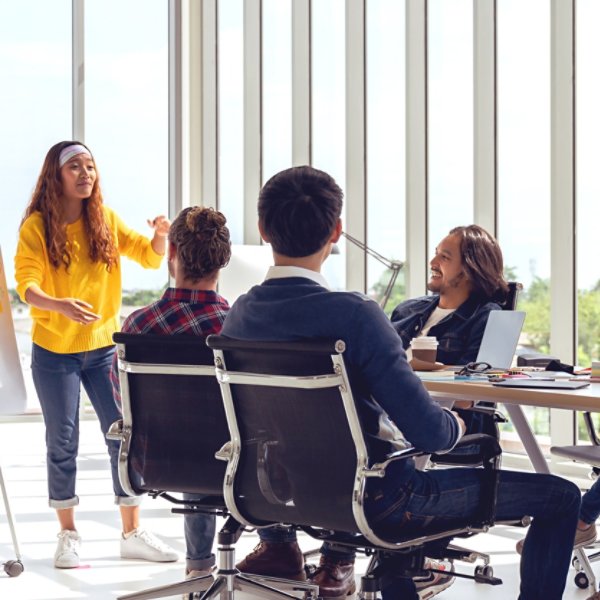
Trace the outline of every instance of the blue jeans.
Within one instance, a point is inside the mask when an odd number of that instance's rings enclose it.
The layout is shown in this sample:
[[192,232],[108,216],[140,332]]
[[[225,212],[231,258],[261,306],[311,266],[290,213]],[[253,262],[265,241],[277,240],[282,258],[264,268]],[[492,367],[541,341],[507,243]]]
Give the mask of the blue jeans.
[[[297,542],[297,537],[295,529],[283,526],[276,526],[259,529],[258,534],[261,541],[268,542],[290,543]],[[333,545],[325,542],[320,549],[321,554],[329,557],[334,560],[346,562],[355,560],[355,551],[352,549],[344,549],[337,545]]]
[[[500,471],[496,510],[496,521],[515,521],[526,515],[533,517],[521,559],[520,571],[521,577],[520,600],[561,600],[569,567],[581,498],[579,490],[574,484],[553,475]],[[410,481],[397,484],[392,473],[380,480],[371,480],[365,504],[370,523],[379,529],[398,530],[404,535],[414,530],[416,535],[423,527],[436,522],[441,524],[477,514],[484,473],[483,469],[454,468],[425,471],[415,471]],[[395,600],[402,597],[416,597],[414,583],[409,579],[399,579],[383,591],[383,599]],[[285,541],[272,538],[277,530],[271,529],[271,541]],[[270,530],[260,530],[261,539],[265,539],[263,533]]]
[[600,515],[600,480],[596,480],[590,489],[583,495],[581,504],[580,519],[586,523],[590,524],[596,521]]
[[[188,572],[192,570],[209,570],[215,563],[215,556],[212,552],[212,548],[215,536],[216,520],[214,515],[198,513],[184,514],[184,529],[186,545],[186,568]],[[200,500],[203,496],[195,494],[183,493],[183,500]]]
[[[109,377],[115,346],[107,347],[85,352],[65,354],[53,353],[33,343],[32,354],[32,371],[33,379],[42,410],[46,428],[47,471],[50,506],[57,509],[69,508],[77,505],[79,500],[75,492],[79,435],[80,387],[82,383],[98,417],[103,437],[113,422],[121,418],[120,408],[115,401]],[[128,496],[122,488],[118,476],[117,465],[119,442],[104,438],[109,452],[115,504],[124,505],[139,505],[141,498]]]
[[[496,510],[496,521],[512,521],[528,515],[534,518],[527,534],[520,565],[521,582],[519,600],[561,600],[570,563],[575,532],[580,506],[580,491],[574,484],[553,475],[500,471]],[[411,480],[399,486],[394,484],[393,477],[386,477],[369,488],[369,496],[366,502],[367,513],[372,524],[391,530],[398,528],[403,532],[417,531],[434,522],[441,524],[477,514],[484,473],[483,469],[458,468],[415,472]],[[414,594],[414,585],[411,580],[398,580],[383,591],[383,599],[393,599]]]

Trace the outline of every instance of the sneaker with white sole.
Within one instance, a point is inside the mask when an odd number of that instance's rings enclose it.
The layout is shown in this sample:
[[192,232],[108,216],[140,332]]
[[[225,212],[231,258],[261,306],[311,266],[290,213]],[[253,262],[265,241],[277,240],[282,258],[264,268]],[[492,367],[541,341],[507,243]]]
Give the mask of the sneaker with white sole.
[[[185,579],[188,580],[198,577],[203,577],[211,575],[215,570],[215,566],[205,570],[194,570],[186,571]],[[201,598],[204,592],[195,592],[191,594],[182,594],[182,600],[195,600]]]
[[[573,548],[576,549],[593,545],[597,538],[597,529],[595,523],[594,523],[583,529],[577,528],[575,535]],[[523,538],[516,543],[516,550],[519,555],[522,554],[525,538]]]
[[54,558],[54,566],[61,569],[74,568],[78,567],[80,563],[79,554],[81,542],[81,538],[77,532],[72,530],[63,530],[57,535],[58,539],[58,543]]
[[433,597],[449,587],[454,583],[455,578],[452,574],[454,570],[453,564],[449,563],[449,566],[444,563],[436,561],[432,559],[426,559],[425,568],[430,568],[437,569],[441,571],[447,571],[447,573],[430,572],[426,577],[417,579],[416,577],[414,581],[417,593],[420,600],[427,600]]
[[173,562],[178,560],[179,556],[173,549],[163,542],[150,532],[140,528],[137,529],[125,535],[121,534],[120,547],[120,558],[145,560],[155,562]]

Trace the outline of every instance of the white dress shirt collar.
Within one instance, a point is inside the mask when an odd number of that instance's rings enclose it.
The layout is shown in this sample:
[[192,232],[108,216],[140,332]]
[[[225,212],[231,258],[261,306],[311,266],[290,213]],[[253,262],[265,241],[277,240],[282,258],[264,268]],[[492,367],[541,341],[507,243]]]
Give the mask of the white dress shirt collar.
[[266,274],[265,281],[272,279],[299,277],[309,279],[325,288],[329,289],[329,285],[321,273],[300,267],[290,266],[271,266]]

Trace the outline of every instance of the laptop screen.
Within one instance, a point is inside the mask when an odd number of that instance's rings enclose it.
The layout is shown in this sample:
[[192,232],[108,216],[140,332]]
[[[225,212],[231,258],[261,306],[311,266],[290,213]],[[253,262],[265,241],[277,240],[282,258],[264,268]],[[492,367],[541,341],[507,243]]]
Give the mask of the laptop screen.
[[511,311],[495,310],[490,312],[477,357],[476,362],[486,362],[498,369],[507,369],[511,367],[513,358],[515,353],[525,317],[525,311]]

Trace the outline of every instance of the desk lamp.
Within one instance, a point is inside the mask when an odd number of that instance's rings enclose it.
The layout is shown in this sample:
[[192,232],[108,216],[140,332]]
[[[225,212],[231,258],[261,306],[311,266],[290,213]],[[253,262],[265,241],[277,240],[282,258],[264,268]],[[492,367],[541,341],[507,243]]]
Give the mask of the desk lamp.
[[379,303],[382,309],[384,309],[390,297],[397,278],[400,271],[404,265],[404,262],[386,258],[368,246],[364,243],[345,232],[341,233],[348,241],[361,249],[368,255],[372,257],[392,271],[392,275],[387,285],[384,293]]

